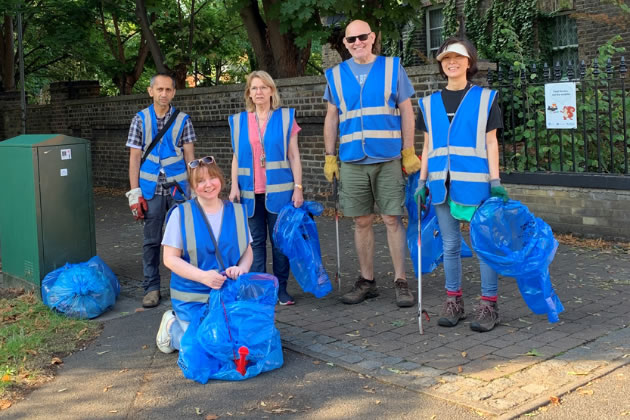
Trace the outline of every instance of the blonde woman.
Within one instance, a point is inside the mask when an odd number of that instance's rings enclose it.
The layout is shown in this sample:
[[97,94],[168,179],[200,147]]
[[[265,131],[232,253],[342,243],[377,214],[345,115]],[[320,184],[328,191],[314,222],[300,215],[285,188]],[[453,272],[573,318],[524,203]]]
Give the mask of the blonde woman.
[[295,119],[295,110],[290,108],[281,108],[280,100],[275,83],[269,74],[263,71],[254,71],[248,75],[244,95],[246,110],[229,117],[233,155],[231,174],[232,185],[229,197],[230,201],[238,201],[246,207],[249,218],[249,225],[253,241],[252,246],[254,259],[250,272],[266,272],[266,246],[267,236],[272,241],[273,273],[279,280],[278,300],[281,305],[293,305],[294,301],[287,291],[287,282],[290,268],[288,258],[277,248],[272,236],[278,213],[283,206],[291,202],[296,208],[303,204],[302,177],[302,169],[299,152],[297,135],[300,129]]

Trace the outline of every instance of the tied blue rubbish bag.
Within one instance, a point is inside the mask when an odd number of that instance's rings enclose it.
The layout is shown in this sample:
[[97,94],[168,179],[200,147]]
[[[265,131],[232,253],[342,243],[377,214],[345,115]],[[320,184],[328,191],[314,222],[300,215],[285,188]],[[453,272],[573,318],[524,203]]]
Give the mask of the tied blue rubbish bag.
[[323,206],[319,203],[306,200],[300,208],[295,208],[292,203],[285,205],[279,213],[273,233],[274,240],[279,249],[288,257],[292,273],[303,291],[314,294],[317,299],[323,297],[332,291],[332,285],[322,262],[320,246],[316,224],[311,216],[319,216],[323,211]]
[[[429,196],[425,209],[422,210],[422,218],[421,223],[422,235],[421,250],[422,258],[421,265],[423,274],[429,273],[436,269],[443,260],[443,246],[442,237],[439,228],[436,214],[434,208],[431,204]],[[408,177],[405,194],[405,203],[409,217],[406,235],[407,244],[413,264],[414,270],[417,277],[418,259],[418,250],[417,246],[418,238],[418,218],[417,203],[414,199],[414,195],[417,188],[419,177],[419,171]],[[461,257],[471,257],[473,253],[462,238],[461,251]]]
[[88,319],[97,317],[113,306],[120,292],[120,285],[116,276],[100,257],[95,256],[86,262],[75,264],[67,264],[47,274],[42,281],[42,301],[48,306],[70,317]]
[[[209,379],[227,380],[243,380],[282,366],[283,359],[280,335],[274,324],[275,308],[277,297],[278,281],[273,275],[262,273],[250,273],[239,276],[237,280],[228,279],[220,290],[213,290],[210,294],[208,304],[196,314],[182,338],[178,364],[187,378],[205,384]],[[248,352],[244,375],[237,371],[236,359],[240,358],[238,351],[241,346],[247,347]]]
[[564,309],[552,286],[548,267],[555,255],[558,244],[549,225],[541,219],[534,216],[527,207],[518,201],[510,200],[505,204],[502,199],[494,197],[487,200],[477,209],[471,221],[471,242],[476,253],[491,267],[501,275],[515,278],[522,296],[529,308],[536,314],[547,314],[549,322],[559,322],[559,315]]

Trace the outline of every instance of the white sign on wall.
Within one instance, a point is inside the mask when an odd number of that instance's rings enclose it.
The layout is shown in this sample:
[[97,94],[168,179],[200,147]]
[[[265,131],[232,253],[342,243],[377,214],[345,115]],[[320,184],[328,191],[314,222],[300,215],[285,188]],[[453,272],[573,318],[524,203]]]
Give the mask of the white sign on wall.
[[549,83],[545,84],[545,104],[546,126],[549,129],[577,129],[576,85],[575,82],[563,82],[561,83]]

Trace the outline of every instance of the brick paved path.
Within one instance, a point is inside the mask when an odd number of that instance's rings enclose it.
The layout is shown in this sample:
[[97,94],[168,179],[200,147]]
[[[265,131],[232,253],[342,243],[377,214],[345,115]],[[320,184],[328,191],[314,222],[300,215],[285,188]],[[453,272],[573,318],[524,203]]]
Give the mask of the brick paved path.
[[[470,318],[451,329],[437,326],[437,319],[444,297],[444,280],[442,268],[423,276],[423,304],[432,320],[424,323],[425,335],[418,334],[417,308],[398,308],[395,304],[392,267],[386,244],[386,234],[383,224],[375,226],[375,275],[381,296],[356,305],[345,305],[339,302],[340,293],[337,289],[321,300],[303,293],[292,278],[289,282],[289,289],[298,303],[293,307],[277,307],[276,318],[284,345],[291,349],[384,381],[459,403],[496,415],[513,415],[548,401],[550,396],[563,393],[630,361],[630,310],[625,302],[630,301],[630,256],[623,250],[592,250],[561,245],[550,268],[552,282],[565,308],[557,324],[549,324],[545,315],[533,315],[525,304],[513,279],[500,277],[499,292],[501,324],[491,332],[479,334],[469,329]],[[140,298],[142,228],[129,217],[125,198],[99,194],[95,197],[98,253],[120,277],[123,294]],[[342,292],[348,291],[358,274],[358,264],[354,247],[351,219],[341,219],[340,224],[340,241],[342,248]],[[332,277],[336,270],[335,227],[332,218],[320,216],[317,220],[324,263]],[[464,259],[463,292],[467,313],[471,313],[480,291],[478,264],[475,258]],[[411,289],[416,293],[417,285],[408,259],[407,268]],[[168,270],[163,269],[162,295],[168,295]]]

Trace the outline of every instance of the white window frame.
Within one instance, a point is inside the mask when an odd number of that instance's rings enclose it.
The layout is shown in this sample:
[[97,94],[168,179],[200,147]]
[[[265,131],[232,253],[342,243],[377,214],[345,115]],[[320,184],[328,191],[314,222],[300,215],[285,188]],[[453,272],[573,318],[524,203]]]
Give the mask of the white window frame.
[[444,26],[440,27],[432,28],[430,25],[430,12],[435,10],[444,9],[444,4],[438,5],[425,8],[425,17],[426,25],[425,23],[426,33],[426,44],[427,58],[431,59],[434,58],[432,51],[437,51],[437,49],[431,49],[431,29],[442,29],[442,35],[444,32]]

